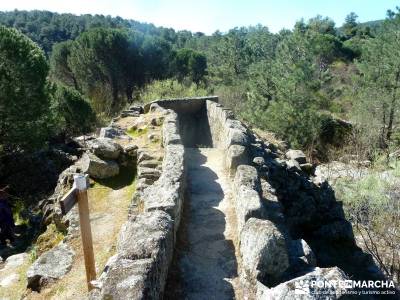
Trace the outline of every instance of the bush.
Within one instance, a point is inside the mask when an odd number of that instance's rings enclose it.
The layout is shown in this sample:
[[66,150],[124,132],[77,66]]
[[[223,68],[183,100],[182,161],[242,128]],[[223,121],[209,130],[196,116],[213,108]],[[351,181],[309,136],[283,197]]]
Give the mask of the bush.
[[96,117],[87,99],[83,97],[80,93],[72,88],[66,87],[61,85],[57,85],[54,95],[54,100],[55,112],[57,124],[57,128],[59,132],[72,136],[86,133],[92,129],[96,121]]
[[385,274],[400,283],[400,237],[399,233],[400,223],[400,191],[399,187],[400,175],[400,164],[396,163],[393,170],[382,173],[374,171],[360,180],[348,179],[340,179],[336,182],[335,187],[336,195],[339,200],[343,201],[345,213],[355,228],[355,232],[360,238],[362,247],[373,256],[375,260]]
[[201,96],[205,96],[209,93],[206,89],[192,82],[185,82],[185,81],[181,83],[176,80],[168,79],[166,80],[155,81],[145,87],[140,94],[140,101],[145,103],[150,102],[157,99],[170,98],[193,97]]
[[46,78],[48,73],[48,65],[43,51],[33,42],[27,37],[17,30],[0,26],[0,141],[0,145],[8,151],[12,150],[29,149],[41,147],[49,134],[50,101],[48,85]]

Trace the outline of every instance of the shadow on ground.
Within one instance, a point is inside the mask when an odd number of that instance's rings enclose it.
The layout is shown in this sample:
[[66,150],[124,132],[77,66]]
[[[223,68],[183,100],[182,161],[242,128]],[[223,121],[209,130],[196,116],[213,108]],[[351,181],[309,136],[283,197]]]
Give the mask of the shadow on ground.
[[188,188],[183,210],[183,218],[177,236],[176,250],[172,266],[171,266],[166,286],[164,299],[235,299],[233,285],[226,279],[237,277],[237,264],[233,242],[226,239],[224,232],[226,228],[226,217],[219,207],[224,198],[225,194],[218,180],[218,176],[210,167],[206,166],[207,156],[203,155],[199,149],[193,148],[186,148],[185,159],[187,166]]

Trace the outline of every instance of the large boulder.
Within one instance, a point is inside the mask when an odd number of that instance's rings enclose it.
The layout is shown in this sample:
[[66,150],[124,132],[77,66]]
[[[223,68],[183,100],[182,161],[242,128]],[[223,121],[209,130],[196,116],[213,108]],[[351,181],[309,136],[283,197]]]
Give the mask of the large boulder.
[[289,245],[289,260],[290,266],[282,277],[283,280],[286,281],[293,279],[293,278],[301,276],[309,272],[314,269],[317,265],[317,260],[315,254],[307,243],[307,242],[301,239],[296,240],[292,240],[288,243]]
[[301,258],[304,262],[308,264],[312,267],[316,267],[317,265],[317,261],[315,256],[312,250],[308,244],[307,243],[307,242],[302,239],[298,239],[300,240],[292,240],[290,243],[290,248],[291,256],[294,257]]
[[234,180],[234,183],[235,187],[242,186],[242,185],[248,187],[257,191],[261,191],[261,185],[257,170],[253,167],[248,165],[239,165],[237,169]]
[[228,143],[225,147],[229,147],[229,145],[234,145],[232,144],[247,146],[249,143],[249,137],[247,133],[247,130],[240,121],[231,119],[230,119],[226,121],[225,126],[227,127],[228,139]]
[[111,177],[115,176],[119,174],[119,167],[117,163],[113,161],[109,160],[103,160],[91,153],[85,153],[82,158],[82,166],[83,172],[89,174],[92,178],[102,179]]
[[298,162],[300,165],[303,164],[307,163],[307,160],[305,154],[300,150],[294,150],[292,149],[286,152],[286,156],[289,160],[293,160]]
[[240,255],[241,255],[245,281],[254,287],[257,280],[259,280],[270,286],[278,282],[281,276],[289,266],[289,258],[285,238],[278,228],[271,222],[267,220],[263,220],[254,218],[250,218],[246,223],[240,235]]
[[154,257],[161,254],[164,259],[164,263],[168,264],[169,260],[172,258],[173,238],[173,223],[171,217],[166,213],[162,211],[155,211],[151,212],[147,212],[134,216],[123,225],[120,234],[117,247],[119,255],[124,258],[129,259],[134,259]]
[[12,288],[12,286],[18,283],[21,279],[21,270],[25,265],[29,263],[29,255],[26,253],[19,253],[21,254],[16,254],[8,257],[3,264],[2,259],[0,255],[0,291],[3,287],[3,289]]
[[109,159],[114,160],[118,158],[120,154],[124,151],[123,150],[122,146],[112,140],[113,139],[107,138],[100,138],[90,141],[90,147],[94,154],[100,158],[105,159]]
[[72,266],[73,258],[75,254],[69,245],[61,243],[59,245],[47,252],[41,255],[33,264],[27,271],[28,287],[33,290],[38,291],[45,285],[59,279],[69,272]]
[[347,279],[343,271],[336,267],[331,268],[315,268],[315,270],[305,275],[280,284],[270,289],[259,282],[257,284],[257,300],[275,300],[298,299],[307,300],[332,299],[338,299],[345,293],[345,289],[338,284],[336,287],[329,284],[329,281],[335,282],[347,280]]
[[245,146],[239,145],[230,145],[227,151],[225,161],[226,168],[229,170],[230,174],[235,174],[235,172],[238,166],[247,164],[249,160],[247,151]]
[[150,275],[153,266],[152,259],[140,259],[136,260],[122,259],[117,259],[107,264],[105,269],[107,273],[103,274],[99,285],[101,289],[96,289],[92,290],[89,296],[89,299],[94,300],[107,300],[111,299],[116,300],[123,300],[128,299],[135,300],[156,299],[160,299],[159,295],[149,284]]
[[254,167],[246,165],[239,165],[236,171],[234,182],[234,201],[237,218],[238,233],[239,231],[240,233],[244,225],[247,220],[252,217],[262,217],[264,213],[263,207],[259,193],[261,187],[260,180],[258,176],[257,171]]
[[121,134],[121,132],[117,129],[113,127],[104,127],[100,129],[99,137],[102,138],[112,138],[119,137]]
[[118,255],[110,259],[106,267],[104,272],[96,283],[98,290],[92,292],[90,299],[97,299],[161,299],[162,297],[170,263],[172,259],[174,234],[173,231],[173,222],[170,216],[162,211],[158,210],[156,211],[148,212],[134,216],[124,224],[121,230],[117,246]]

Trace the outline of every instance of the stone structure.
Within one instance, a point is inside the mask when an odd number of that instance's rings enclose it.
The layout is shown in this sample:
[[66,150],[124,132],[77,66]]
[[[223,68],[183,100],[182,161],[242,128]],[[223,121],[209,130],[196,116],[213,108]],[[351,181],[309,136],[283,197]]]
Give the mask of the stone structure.
[[142,182],[143,188],[139,188],[135,197],[136,205],[143,207],[143,212],[131,214],[128,220],[121,230],[118,242],[117,254],[109,260],[105,269],[96,284],[98,288],[91,292],[91,299],[161,299],[172,258],[176,235],[180,222],[185,189],[184,149],[179,132],[179,124],[178,115],[172,110],[163,108],[156,103],[152,103],[145,111],[156,111],[163,114],[162,118],[154,121],[155,124],[163,123],[163,133],[162,142],[164,150],[161,172],[156,174],[155,169],[148,167],[156,167],[157,163],[151,155],[145,151],[137,150],[138,176]]
[[[134,248],[135,255],[124,255],[127,247],[119,247],[119,252],[102,278],[102,288],[92,294],[103,299],[109,297],[139,299],[161,299],[165,282],[172,256],[172,251],[180,223],[186,185],[185,170],[185,147],[213,147],[225,150],[225,166],[233,181],[233,201],[235,208],[242,266],[239,271],[246,299],[281,299],[294,293],[293,283],[303,278],[344,279],[343,273],[339,268],[325,269],[315,267],[330,265],[341,267],[348,273],[355,277],[383,278],[374,266],[371,258],[359,250],[355,243],[350,224],[345,220],[344,215],[329,186],[324,183],[315,185],[308,175],[314,169],[301,151],[291,150],[281,154],[274,145],[259,139],[242,123],[234,118],[233,113],[219,104],[216,97],[201,97],[192,99],[169,99],[152,102],[144,107],[143,112],[162,112],[163,120],[154,120],[154,124],[163,123],[163,135],[164,157],[160,177],[140,193],[146,222],[136,215],[122,230],[119,245],[129,245],[139,241],[138,249]],[[133,274],[136,281],[122,291],[116,291],[115,283],[131,279]],[[330,298],[335,299],[342,295],[342,290],[332,289]],[[146,236],[151,236],[151,244],[139,242]],[[333,244],[341,244],[346,250],[334,249]],[[124,268],[124,272],[117,272],[116,266]],[[348,268],[349,261],[353,262],[354,269]],[[133,233],[133,228],[143,228]]]
[[[240,267],[238,271],[243,290],[243,296],[247,299],[283,299],[294,296],[296,283],[309,278],[325,280],[346,278],[343,271],[355,278],[385,279],[374,265],[372,258],[361,251],[355,243],[351,226],[344,216],[341,204],[336,201],[333,191],[326,182],[315,184],[309,174],[314,170],[301,151],[291,150],[284,153],[268,142],[260,139],[242,123],[234,118],[233,113],[219,104],[217,96],[193,98],[157,100],[142,107],[135,107],[125,112],[120,116],[138,116],[142,113],[155,112],[158,116],[151,120],[152,126],[162,126],[162,137],[163,153],[158,157],[147,149],[129,146],[123,149],[113,144],[106,138],[124,134],[112,126],[100,130],[102,139],[94,142],[90,155],[98,155],[105,159],[121,160],[120,156],[128,156],[136,161],[138,169],[137,191],[133,199],[129,217],[119,234],[117,252],[108,262],[104,271],[95,283],[96,289],[91,292],[90,299],[162,299],[174,252],[174,248],[181,223],[186,191],[185,148],[217,148],[225,151],[224,164],[232,182],[234,211],[236,218]],[[337,299],[344,293],[341,289],[329,290],[331,299]],[[314,299],[309,289],[304,299]],[[136,130],[141,128],[139,116]]]

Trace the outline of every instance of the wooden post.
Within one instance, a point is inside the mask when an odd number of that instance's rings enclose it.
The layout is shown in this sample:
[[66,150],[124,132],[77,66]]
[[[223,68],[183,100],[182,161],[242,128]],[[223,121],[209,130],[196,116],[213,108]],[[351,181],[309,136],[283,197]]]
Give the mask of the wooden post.
[[87,284],[89,292],[92,288],[91,281],[96,279],[96,274],[94,254],[93,249],[91,228],[89,214],[89,208],[87,192],[88,186],[87,182],[87,178],[83,175],[75,175],[74,178],[79,212],[80,222],[81,235],[83,250],[86,273]]

